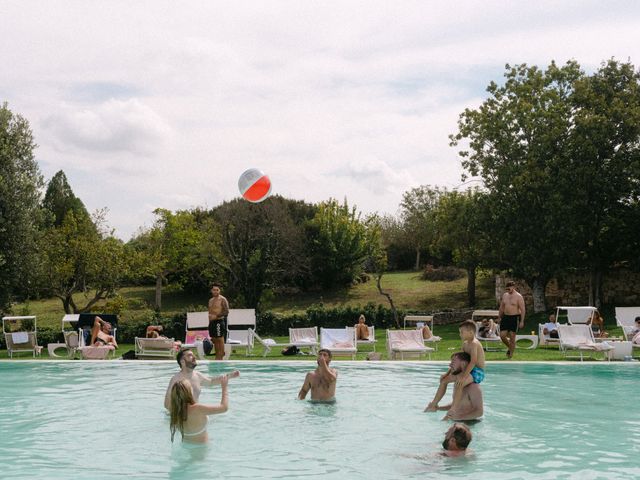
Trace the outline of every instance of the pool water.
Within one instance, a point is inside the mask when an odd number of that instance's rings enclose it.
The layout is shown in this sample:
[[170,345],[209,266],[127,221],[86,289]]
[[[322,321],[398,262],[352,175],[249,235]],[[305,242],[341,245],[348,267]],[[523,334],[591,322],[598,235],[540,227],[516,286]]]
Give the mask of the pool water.
[[[0,362],[0,466],[3,479],[113,479],[125,476],[136,479],[273,478],[391,479],[396,478],[597,479],[640,478],[640,417],[636,415],[640,370],[635,364],[489,364],[484,384],[485,418],[471,425],[473,454],[463,458],[443,458],[437,454],[448,423],[440,421],[442,412],[428,414],[421,411],[434,394],[445,364],[404,363],[334,362],[339,371],[336,405],[320,405],[295,399],[307,371],[315,366],[310,362],[238,362],[199,364],[198,370],[212,375],[238,368],[242,377],[230,381],[230,410],[225,414],[211,417],[208,446],[189,447],[177,441],[172,445],[163,402],[167,382],[177,370],[176,362],[13,362]],[[201,402],[219,403],[220,389],[204,387]]]

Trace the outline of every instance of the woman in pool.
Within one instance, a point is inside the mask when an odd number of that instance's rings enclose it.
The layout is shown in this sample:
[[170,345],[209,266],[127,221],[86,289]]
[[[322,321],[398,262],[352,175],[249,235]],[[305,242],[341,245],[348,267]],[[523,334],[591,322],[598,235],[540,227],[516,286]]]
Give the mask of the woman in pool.
[[194,443],[203,443],[208,441],[207,425],[208,423],[208,415],[223,413],[227,411],[228,407],[228,394],[227,389],[228,383],[228,379],[227,375],[223,375],[220,382],[222,389],[221,403],[218,405],[208,405],[195,402],[190,383],[186,380],[180,380],[173,385],[171,392],[171,414],[170,423],[171,439],[173,443],[175,432],[180,431],[183,441]]

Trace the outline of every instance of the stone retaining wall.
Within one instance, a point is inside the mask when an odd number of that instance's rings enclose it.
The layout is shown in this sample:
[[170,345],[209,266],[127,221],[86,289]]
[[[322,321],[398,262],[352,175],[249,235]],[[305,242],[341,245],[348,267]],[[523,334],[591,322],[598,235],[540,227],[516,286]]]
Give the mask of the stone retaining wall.
[[[554,308],[559,305],[571,306],[588,305],[589,297],[589,273],[566,273],[559,276],[548,283],[545,294],[548,308]],[[617,269],[609,272],[603,276],[602,287],[602,300],[604,304],[619,306],[635,306],[640,305],[640,272],[635,272],[625,269]],[[496,304],[499,305],[500,299],[505,290],[505,285],[508,280],[516,281],[517,290],[523,295],[527,309],[532,311],[533,307],[532,291],[528,284],[523,280],[507,277],[503,275],[496,275],[495,292]]]

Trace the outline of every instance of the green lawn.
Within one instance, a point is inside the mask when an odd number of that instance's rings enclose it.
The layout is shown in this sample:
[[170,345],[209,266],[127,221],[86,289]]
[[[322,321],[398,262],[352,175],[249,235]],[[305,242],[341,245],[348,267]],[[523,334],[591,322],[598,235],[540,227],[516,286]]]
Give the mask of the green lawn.
[[[436,311],[442,309],[463,309],[466,305],[466,278],[451,282],[426,282],[421,280],[417,272],[393,272],[383,276],[382,287],[391,293],[398,308],[422,311]],[[371,281],[346,289],[313,294],[309,293],[271,299],[262,308],[281,313],[304,312],[310,305],[321,303],[326,307],[353,305],[364,305],[370,302],[387,306],[386,299],[378,293],[375,282]],[[119,292],[126,305],[120,315],[121,323],[150,316],[154,295],[153,286],[123,288]],[[64,313],[60,300],[52,298],[15,305],[12,312],[17,315],[36,315],[40,326],[60,328],[60,321]],[[162,316],[170,316],[176,313],[206,309],[208,291],[200,295],[167,289],[163,293]],[[435,334],[443,337],[436,352],[432,355],[432,360],[448,360],[451,353],[460,349],[461,343],[456,325],[435,326]],[[532,360],[544,361],[561,360],[565,357],[554,347],[533,350],[521,349],[516,350],[515,360]],[[496,308],[493,280],[488,276],[480,276],[477,283],[478,308]],[[538,331],[537,323],[545,321],[545,314],[528,315],[523,332]],[[623,333],[616,327],[611,309],[604,309],[605,324],[611,335],[619,336]],[[376,331],[376,350],[386,358],[386,332],[381,329]],[[487,352],[487,360],[502,360],[506,358],[504,352]],[[293,359],[283,356],[275,348],[266,359]],[[258,345],[251,359],[262,359],[262,349]],[[116,356],[132,349],[134,345],[121,345]],[[356,356],[363,360],[372,347],[366,347]],[[245,359],[244,350],[233,354],[231,359]],[[101,312],[105,307],[103,303],[95,306],[92,311]],[[84,304],[87,300],[81,295],[77,295],[78,304]],[[289,340],[285,337],[275,337],[280,344]],[[0,358],[7,358],[7,350],[0,350]],[[292,357],[303,360],[313,360],[308,356]],[[25,353],[17,358],[30,358]],[[42,358],[48,357],[45,347]]]

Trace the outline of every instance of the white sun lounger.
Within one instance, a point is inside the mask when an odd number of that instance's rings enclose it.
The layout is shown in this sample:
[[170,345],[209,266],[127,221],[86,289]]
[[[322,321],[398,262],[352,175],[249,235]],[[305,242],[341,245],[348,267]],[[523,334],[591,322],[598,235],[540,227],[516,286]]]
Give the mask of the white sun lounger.
[[583,361],[584,356],[584,352],[603,352],[606,358],[606,352],[614,348],[605,342],[600,343],[596,342],[590,325],[580,324],[576,325],[558,325],[558,329],[560,344],[560,349],[565,353],[565,358],[569,358],[567,353],[571,350],[578,350],[580,361]]
[[[616,322],[623,330],[624,339],[631,342],[633,339],[630,334],[635,327],[635,318],[640,316],[640,307],[615,307]],[[640,349],[640,345],[632,342],[633,349]]]
[[266,338],[264,339],[259,336],[254,330],[251,330],[251,334],[256,342],[263,346],[263,357],[266,357],[270,352],[272,348],[283,347],[288,347],[292,345],[288,343],[278,343],[274,340],[270,338]]
[[349,356],[355,361],[357,351],[357,347],[355,335],[355,330],[352,328],[347,327],[340,329],[320,328],[320,348],[329,350],[333,356]]
[[227,338],[226,343],[234,349],[239,348],[246,348],[246,356],[249,356],[254,344],[254,337],[251,333],[256,331],[256,318],[255,309],[230,309],[227,319]]
[[[2,318],[4,336],[9,358],[13,358],[13,353],[31,352],[34,358],[41,353],[42,347],[38,345],[37,338],[37,325],[35,316],[8,316]],[[25,329],[25,323],[32,323]],[[13,331],[13,328],[18,328],[18,331]]]
[[307,327],[305,328],[289,328],[289,343],[299,348],[310,348],[310,352],[315,355],[317,353],[318,341],[318,331],[317,327]]
[[[360,345],[373,345],[373,350],[375,353],[376,349],[375,330],[375,326],[367,326],[368,330],[368,339],[356,339],[356,347]],[[349,330],[353,330],[355,335],[355,327],[345,327]]]
[[595,313],[598,308],[591,306],[558,306],[556,309],[556,318],[559,322],[560,318],[566,316],[569,325],[584,324],[591,325]]
[[[472,321],[474,321],[476,326],[476,337],[483,345],[485,351],[499,351],[502,344],[500,337],[500,325],[498,321],[499,315],[499,310],[476,310],[472,312]],[[484,337],[480,335],[480,328],[482,325],[482,318],[493,318],[496,324],[496,336]]]
[[421,330],[387,330],[387,350],[388,358],[393,360],[396,359],[404,360],[405,356],[416,356],[419,358],[423,355],[427,354],[430,360],[430,353],[435,349],[424,346]]
[[171,338],[153,338],[135,337],[135,353],[137,358],[164,358],[173,359],[177,352],[175,345],[175,339]]

